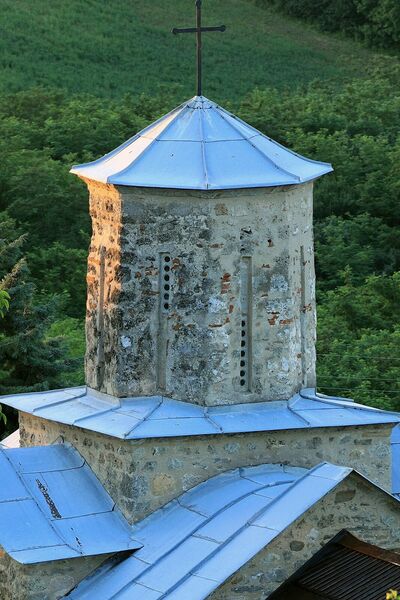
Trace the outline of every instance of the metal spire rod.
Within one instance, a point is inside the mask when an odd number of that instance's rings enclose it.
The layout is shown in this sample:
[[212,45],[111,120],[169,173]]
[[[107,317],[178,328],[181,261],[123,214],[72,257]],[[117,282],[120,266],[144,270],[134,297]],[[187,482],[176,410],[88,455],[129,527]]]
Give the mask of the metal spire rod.
[[214,32],[216,31],[223,32],[227,29],[225,25],[213,27],[202,27],[202,0],[195,0],[196,12],[196,27],[192,28],[173,28],[172,33],[176,35],[183,33],[196,33],[196,46],[197,68],[197,96],[202,96],[202,33],[207,32]]

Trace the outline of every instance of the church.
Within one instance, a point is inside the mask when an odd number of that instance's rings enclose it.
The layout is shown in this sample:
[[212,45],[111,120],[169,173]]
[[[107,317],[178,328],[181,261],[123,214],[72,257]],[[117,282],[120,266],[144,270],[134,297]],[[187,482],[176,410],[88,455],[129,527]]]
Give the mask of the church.
[[225,29],[201,26],[201,1],[196,0],[197,27],[173,32],[198,34],[198,84],[197,94],[102,158],[71,169],[88,187],[92,231],[87,274],[85,387],[1,397],[1,402],[19,411],[19,430],[0,443],[0,600],[253,600],[384,599],[386,591],[400,584],[400,414],[382,411],[341,398],[316,393],[316,308],[313,233],[313,183],[333,170],[330,164],[310,160],[278,144],[201,94],[201,32]]

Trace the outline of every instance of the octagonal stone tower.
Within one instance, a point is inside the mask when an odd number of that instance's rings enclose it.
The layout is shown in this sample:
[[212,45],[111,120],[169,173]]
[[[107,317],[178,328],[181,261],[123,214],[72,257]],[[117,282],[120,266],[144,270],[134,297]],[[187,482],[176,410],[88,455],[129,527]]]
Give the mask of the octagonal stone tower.
[[311,161],[291,152],[202,96],[183,104],[103,158],[71,169],[88,184],[93,231],[88,264],[86,381],[90,388],[118,397],[160,395],[209,406],[291,398],[300,388],[315,386],[315,286],[313,240],[313,180],[333,169],[330,164]]

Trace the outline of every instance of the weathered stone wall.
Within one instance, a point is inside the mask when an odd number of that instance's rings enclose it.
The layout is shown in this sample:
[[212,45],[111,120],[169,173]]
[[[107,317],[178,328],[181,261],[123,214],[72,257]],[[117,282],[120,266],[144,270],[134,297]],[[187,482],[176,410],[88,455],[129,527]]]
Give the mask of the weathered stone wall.
[[118,354],[115,350],[120,347],[121,313],[119,308],[122,276],[120,250],[120,237],[122,225],[121,208],[121,198],[114,186],[91,183],[90,206],[90,213],[92,220],[92,237],[88,256],[87,289],[86,342],[86,354],[85,363],[86,381],[89,386],[98,389],[102,389],[104,381],[111,381],[118,376]]
[[94,557],[86,557],[41,563],[34,565],[22,565],[3,552],[0,546],[0,600],[57,600],[62,597],[77,585],[83,579],[111,555],[106,555]]
[[315,284],[312,221],[312,183],[284,188],[205,192],[115,187],[89,182],[93,235],[89,259],[86,382],[92,387],[115,396],[163,394],[179,399],[209,405],[268,400],[286,399],[303,387],[313,387],[315,382]]
[[396,501],[365,482],[358,476],[352,475],[306,513],[224,583],[209,598],[213,600],[263,600],[284,582],[329,541],[344,528],[364,541],[377,545],[382,548],[399,551],[400,547],[399,506]]
[[83,456],[130,522],[138,521],[183,492],[217,474],[238,467],[269,463],[287,463],[298,466],[311,467],[325,460],[334,463],[353,467],[388,490],[391,486],[390,451],[391,425],[376,425],[368,426],[242,434],[150,439],[125,441],[82,429],[49,421],[20,412],[21,444],[26,446],[51,444],[61,436],[66,442],[70,442]]

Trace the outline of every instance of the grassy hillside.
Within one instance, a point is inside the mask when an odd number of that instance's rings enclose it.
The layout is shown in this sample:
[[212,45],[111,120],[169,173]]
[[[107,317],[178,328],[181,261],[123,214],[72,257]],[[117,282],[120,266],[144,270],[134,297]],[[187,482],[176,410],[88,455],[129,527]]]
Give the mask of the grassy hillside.
[[[175,26],[191,26],[194,22],[194,0],[145,0],[67,0],[60,2],[45,0],[1,0],[0,34],[0,91],[16,91],[36,85],[64,88],[72,92],[87,92],[95,95],[116,96],[126,92],[154,94],[161,84],[173,89],[179,100],[194,94],[194,36],[172,36],[171,29]],[[204,5],[204,24],[227,24],[227,32],[207,34],[205,44],[205,93],[219,100],[234,99],[247,93],[257,86],[290,87],[316,79],[333,79],[339,82],[357,76],[362,76],[375,54],[350,41],[319,33],[304,24],[256,7],[246,0],[205,0]]]

